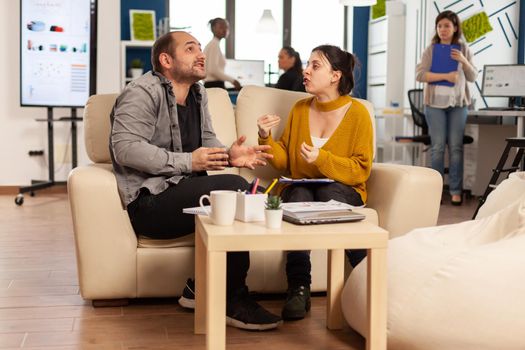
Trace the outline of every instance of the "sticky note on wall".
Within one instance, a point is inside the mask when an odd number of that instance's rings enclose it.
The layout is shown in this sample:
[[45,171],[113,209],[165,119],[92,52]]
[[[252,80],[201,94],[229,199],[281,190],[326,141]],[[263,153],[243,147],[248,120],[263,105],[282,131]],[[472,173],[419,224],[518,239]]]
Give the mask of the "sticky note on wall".
[[492,26],[490,24],[489,19],[486,12],[481,12],[463,21],[461,26],[465,38],[468,43],[473,42],[487,33],[493,30]]

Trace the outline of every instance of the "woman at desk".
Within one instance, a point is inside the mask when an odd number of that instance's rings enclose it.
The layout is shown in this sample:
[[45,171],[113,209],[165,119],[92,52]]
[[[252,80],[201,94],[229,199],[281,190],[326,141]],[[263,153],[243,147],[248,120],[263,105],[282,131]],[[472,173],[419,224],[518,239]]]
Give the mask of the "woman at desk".
[[289,46],[284,46],[280,51],[278,56],[278,60],[279,68],[285,71],[279,78],[277,83],[275,87],[279,89],[289,90],[296,91],[305,91],[302,74],[303,71],[301,59],[299,53]]
[[[424,90],[425,117],[428,125],[431,142],[431,158],[432,168],[444,175],[444,160],[445,146],[448,142],[449,152],[449,188],[452,205],[462,205],[463,155],[463,138],[467,116],[467,107],[470,103],[470,94],[466,81],[473,82],[477,79],[477,70],[472,61],[473,56],[468,46],[461,41],[461,25],[458,17],[453,11],[444,11],[437,16],[435,22],[436,33],[432,40],[432,44],[426,48],[416,69],[416,80],[427,83]],[[433,48],[438,44],[457,45],[460,49],[451,48],[451,58],[458,62],[457,70],[447,73],[435,73],[431,71],[433,54]],[[444,81],[449,82],[451,86],[436,84]]]
[[217,87],[225,89],[225,80],[233,84],[236,90],[241,90],[241,84],[234,78],[224,73],[224,71],[226,64],[226,60],[220,48],[220,41],[224,38],[228,37],[229,33],[229,24],[227,20],[222,18],[214,18],[208,22],[214,36],[212,40],[208,43],[204,49],[204,53],[206,56],[205,67],[206,65],[206,77],[204,80],[204,86],[208,88],[213,87]]
[[[270,152],[274,157],[270,162],[275,168],[289,172],[292,178],[329,178],[336,181],[328,184],[294,184],[282,189],[281,195],[284,202],[313,201],[327,201],[332,199],[358,206],[363,205],[367,200],[366,182],[370,174],[373,155],[373,131],[369,112],[363,104],[349,96],[354,86],[353,70],[355,65],[355,57],[335,46],[323,45],[313,49],[307,66],[303,72],[305,90],[314,96],[298,101],[291,110],[283,133],[279,141],[274,141],[271,135],[271,129],[280,123],[280,117],[275,115],[264,115],[258,119],[259,144],[272,146]],[[302,319],[310,307],[311,265],[309,251],[294,251],[287,254],[286,270],[288,283],[287,298],[282,313],[283,319]],[[362,250],[355,250],[348,253],[351,264],[355,266],[367,253]]]

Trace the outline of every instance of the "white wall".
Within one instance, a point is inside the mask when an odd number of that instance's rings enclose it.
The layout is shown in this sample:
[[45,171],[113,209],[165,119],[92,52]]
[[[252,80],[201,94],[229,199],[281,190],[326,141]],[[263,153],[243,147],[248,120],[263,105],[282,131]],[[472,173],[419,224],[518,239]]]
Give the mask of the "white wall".
[[[20,35],[19,30],[20,2],[11,1],[0,1],[0,67],[0,144],[0,186],[17,186],[30,184],[31,179],[48,179],[47,156],[47,123],[35,122],[34,118],[47,118],[46,108],[19,107],[19,41]],[[97,93],[111,93],[119,91],[120,53],[120,0],[98,0]],[[54,123],[55,147],[55,181],[65,181],[71,168],[71,160],[70,131],[68,123]],[[78,156],[79,164],[89,164],[83,141],[83,124],[78,124]],[[28,150],[46,150],[44,157],[28,157]],[[70,115],[69,109],[54,109],[55,118]],[[77,112],[82,115],[83,110]]]

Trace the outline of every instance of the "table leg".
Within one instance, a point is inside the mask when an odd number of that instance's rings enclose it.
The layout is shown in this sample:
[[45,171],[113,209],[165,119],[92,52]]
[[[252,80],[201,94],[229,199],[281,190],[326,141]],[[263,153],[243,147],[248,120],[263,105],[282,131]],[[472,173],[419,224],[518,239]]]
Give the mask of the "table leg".
[[367,350],[387,350],[387,251],[385,248],[377,249],[368,249],[367,270],[367,307],[368,319]]
[[207,288],[206,284],[207,274],[206,270],[207,262],[207,250],[202,239],[199,225],[196,225],[195,240],[195,305],[194,328],[194,334],[205,334],[206,330],[206,292]]
[[226,343],[226,258],[226,252],[208,252],[207,263],[207,297],[206,308],[207,312],[206,327],[207,336],[206,341],[207,349],[221,350],[225,349]]
[[327,293],[327,328],[333,330],[338,329],[342,329],[343,319],[341,301],[341,297],[344,280],[344,249],[334,249],[328,251],[328,270]]
[[524,120],[523,120],[525,117],[517,117],[517,137],[520,138],[524,136]]

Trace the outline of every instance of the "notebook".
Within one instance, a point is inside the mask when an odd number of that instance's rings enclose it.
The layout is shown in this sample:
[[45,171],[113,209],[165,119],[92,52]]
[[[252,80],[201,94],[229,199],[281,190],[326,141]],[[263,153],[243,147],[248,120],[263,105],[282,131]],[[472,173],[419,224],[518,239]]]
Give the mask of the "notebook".
[[[432,52],[432,61],[430,71],[434,73],[447,73],[458,70],[458,61],[451,58],[451,49],[460,49],[460,45],[434,44]],[[429,83],[435,85],[440,85],[452,87],[455,84],[445,80]]]
[[355,207],[351,205],[333,200],[326,202],[303,202],[283,203],[283,220],[296,224],[304,225],[313,224],[322,224],[357,221],[365,219],[365,215],[351,211]]

